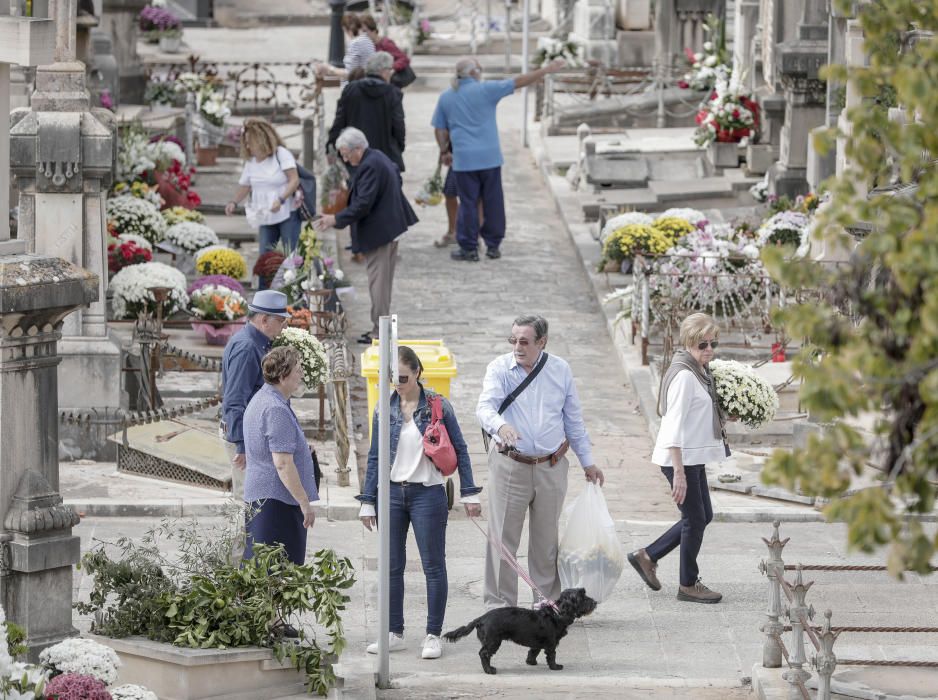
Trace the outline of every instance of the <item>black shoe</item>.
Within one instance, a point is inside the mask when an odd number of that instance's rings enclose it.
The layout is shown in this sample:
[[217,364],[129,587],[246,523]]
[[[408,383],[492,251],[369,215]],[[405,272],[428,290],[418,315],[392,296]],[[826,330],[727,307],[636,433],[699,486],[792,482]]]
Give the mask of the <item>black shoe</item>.
[[467,261],[478,262],[479,260],[478,250],[468,250],[460,248],[451,252],[450,255],[451,259],[459,261]]
[[488,247],[485,254],[489,259],[499,259],[501,256],[500,248],[496,247]]
[[373,336],[372,336],[371,332],[364,332],[356,341],[361,344],[371,345],[373,340]]

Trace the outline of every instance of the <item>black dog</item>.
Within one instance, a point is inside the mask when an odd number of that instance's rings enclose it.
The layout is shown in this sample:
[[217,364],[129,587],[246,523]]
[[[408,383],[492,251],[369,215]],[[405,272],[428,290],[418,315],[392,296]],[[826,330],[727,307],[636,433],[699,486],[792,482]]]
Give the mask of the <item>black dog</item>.
[[564,590],[556,602],[559,612],[548,606],[535,610],[513,607],[494,609],[466,625],[443,635],[447,641],[454,642],[468,635],[475,629],[482,646],[479,653],[484,671],[488,674],[496,674],[496,669],[489,663],[503,641],[508,640],[529,648],[526,664],[537,665],[537,654],[543,649],[550,670],[562,670],[563,666],[556,663],[556,649],[559,642],[567,633],[567,629],[576,619],[591,613],[597,605],[596,601],[586,595],[585,588]]

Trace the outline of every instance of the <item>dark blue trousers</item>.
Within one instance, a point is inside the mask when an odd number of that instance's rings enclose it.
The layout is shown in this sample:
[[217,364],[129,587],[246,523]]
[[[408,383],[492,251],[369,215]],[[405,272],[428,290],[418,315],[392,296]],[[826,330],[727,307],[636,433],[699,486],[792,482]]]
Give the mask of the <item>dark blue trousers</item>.
[[442,629],[448,591],[448,582],[445,557],[445,544],[448,515],[446,494],[443,485],[425,486],[421,484],[391,482],[390,487],[389,512],[390,518],[390,602],[389,628],[392,633],[404,634],[404,574],[406,563],[406,545],[408,530],[412,524],[426,582],[427,612],[426,633],[440,636]]
[[[702,543],[705,528],[712,520],[713,514],[706,474],[705,465],[685,465],[687,488],[684,503],[679,506],[682,518],[653,543],[645,548],[652,562],[656,562],[680,545],[680,584],[684,586],[693,586],[697,581],[699,574],[697,559]],[[661,467],[662,472],[673,487],[674,470],[672,467]]]
[[255,501],[250,504],[254,515],[246,515],[246,543],[243,559],[253,558],[253,547],[254,543],[272,545],[283,544],[288,558],[293,563],[301,565],[305,563],[307,530],[303,525],[303,516],[299,506],[287,504],[272,497],[261,501]]
[[[478,247],[478,236],[481,234],[487,248],[498,248],[505,235],[506,221],[501,174],[501,167],[482,170],[459,172],[455,172],[456,186],[459,203],[456,235],[458,244],[462,249],[475,251]],[[480,227],[478,209],[478,201],[482,202],[484,224]]]

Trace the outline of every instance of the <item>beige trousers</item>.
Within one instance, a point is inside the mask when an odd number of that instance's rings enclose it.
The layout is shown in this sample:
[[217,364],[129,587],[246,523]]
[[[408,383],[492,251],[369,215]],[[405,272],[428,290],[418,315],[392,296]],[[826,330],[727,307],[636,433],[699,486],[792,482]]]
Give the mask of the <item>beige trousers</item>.
[[398,243],[396,240],[390,243],[365,253],[366,267],[368,278],[371,307],[372,333],[376,338],[379,332],[378,323],[379,318],[390,314],[393,280],[397,257]]
[[[517,554],[525,518],[530,511],[527,567],[531,578],[544,594],[553,600],[559,596],[561,587],[557,566],[559,520],[567,488],[569,462],[565,457],[552,467],[549,463],[534,465],[522,464],[499,453],[493,443],[488,456],[489,475],[488,482],[488,518],[489,534],[501,540],[512,554]],[[486,554],[484,596],[483,602],[487,608],[516,606],[518,599],[518,574],[501,558],[497,548],[488,542]],[[532,591],[532,601],[537,603],[537,594]]]
[[236,444],[227,441],[225,431],[220,426],[219,431],[219,438],[224,442],[229,465],[231,469],[232,479],[231,493],[233,499],[239,503],[243,501],[245,476],[246,470],[236,467],[232,462],[236,454]]

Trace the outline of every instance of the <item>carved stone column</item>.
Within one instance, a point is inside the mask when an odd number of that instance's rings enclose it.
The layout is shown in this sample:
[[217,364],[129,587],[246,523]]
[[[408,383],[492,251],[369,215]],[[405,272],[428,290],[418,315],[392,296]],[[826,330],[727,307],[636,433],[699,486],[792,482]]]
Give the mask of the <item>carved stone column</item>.
[[[64,33],[57,34],[57,53],[63,60],[38,68],[31,109],[18,109],[11,115],[10,146],[11,171],[16,175],[19,194],[19,238],[25,241],[27,252],[60,257],[97,274],[97,301],[67,319],[63,330],[65,337],[60,344],[64,375],[82,379],[60,383],[58,402],[62,408],[71,410],[104,407],[115,409],[121,406],[119,344],[110,336],[106,321],[105,292],[107,277],[105,199],[111,182],[114,154],[114,115],[106,109],[90,109],[84,64],[74,60],[74,45]],[[81,447],[86,456],[106,457],[108,447],[102,437],[97,444],[87,443]],[[75,32],[75,22],[65,22],[69,32]]]
[[98,277],[62,259],[28,254],[0,257],[0,432],[0,521],[3,531],[5,568],[0,571],[0,597],[8,618],[26,629],[29,660],[36,661],[40,650],[76,633],[72,626],[72,567],[80,557],[79,539],[71,534],[71,527],[78,523],[77,513],[63,505],[59,494],[57,388],[57,344],[65,316],[98,298]]
[[769,172],[769,190],[770,194],[794,196],[805,193],[808,189],[807,176],[808,143],[812,129],[826,123],[827,84],[819,78],[819,70],[827,61],[828,26],[824,0],[805,0],[797,39],[778,46],[780,79],[785,95],[785,122],[781,132],[780,161]]
[[138,14],[148,4],[148,0],[103,0],[100,28],[110,34],[114,53],[119,69],[120,96],[124,104],[142,104],[146,81],[143,65],[136,48],[138,36]]

